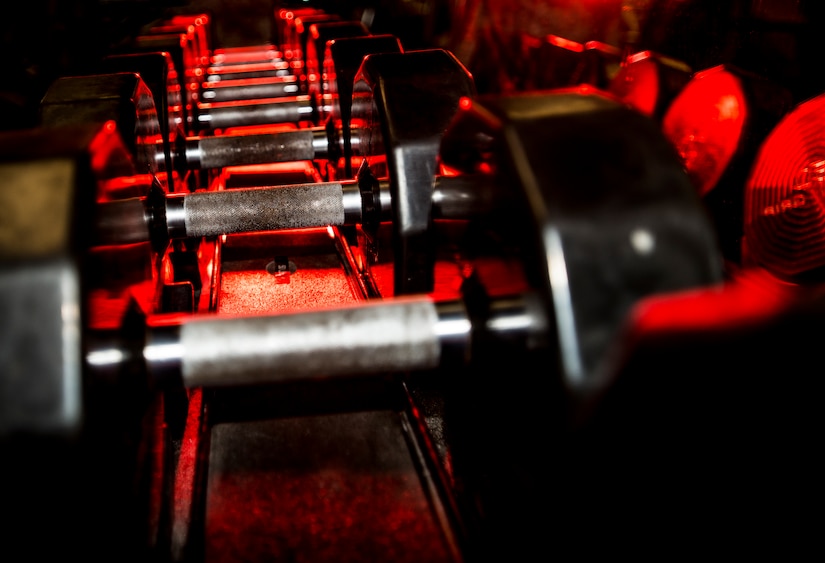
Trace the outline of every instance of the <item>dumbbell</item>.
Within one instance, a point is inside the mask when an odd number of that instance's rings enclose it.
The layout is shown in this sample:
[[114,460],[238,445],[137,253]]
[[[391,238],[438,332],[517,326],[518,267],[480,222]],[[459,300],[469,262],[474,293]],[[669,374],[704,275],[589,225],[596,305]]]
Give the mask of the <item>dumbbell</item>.
[[[187,133],[192,134],[203,130],[203,123],[209,120],[209,116],[200,116],[201,112],[221,114],[221,104],[229,100],[233,94],[241,97],[236,99],[249,99],[253,91],[259,95],[288,94],[293,97],[298,93],[289,94],[291,84],[297,84],[297,79],[290,64],[276,57],[262,57],[259,49],[236,49],[229,53],[224,50],[211,51],[209,36],[209,18],[203,14],[176,16],[145,27],[130,43],[120,46],[114,55],[140,53],[167,52],[171,54],[184,92],[186,129]],[[284,101],[284,107],[294,110],[305,107],[306,100],[297,97],[291,102]],[[238,81],[244,81],[252,88],[240,89]],[[287,112],[288,121],[296,117],[291,113]],[[208,104],[202,107],[205,93]]]
[[[454,115],[461,100],[471,99],[476,93],[472,77],[452,53],[438,48],[408,52],[383,52],[371,54],[363,58],[353,80],[352,120],[359,122],[357,148],[364,155],[385,155],[392,205],[392,254],[394,258],[394,276],[393,285],[395,294],[422,293],[432,291],[435,254],[432,219],[433,182],[437,172],[438,149],[441,136]],[[426,105],[428,119],[422,120],[414,109]]]
[[[305,22],[299,16],[290,40],[305,46],[311,37],[310,48],[288,49],[291,56],[288,61],[282,58],[283,52],[266,45],[210,51],[209,18],[205,14],[179,15],[145,27],[129,46],[121,46],[118,53],[126,53],[130,49],[139,52],[163,51],[171,53],[183,85],[187,121],[190,133],[216,128],[209,123],[219,119],[223,112],[234,113],[221,104],[246,100],[290,97],[279,101],[283,106],[279,121],[298,123],[306,119],[308,100],[303,97],[307,92],[306,66],[318,70],[323,64],[323,42],[332,37],[364,36],[370,34],[362,23],[341,21],[339,17],[318,13]],[[256,123],[269,122],[274,107],[241,109],[246,118]],[[320,60],[311,59],[307,65],[307,51]]]
[[[356,179],[339,181],[215,190],[203,190],[192,193],[166,194],[148,174],[131,178],[118,178],[144,196],[112,199],[98,204],[95,216],[95,245],[123,245],[148,242],[161,253],[170,240],[207,237],[250,232],[362,225],[374,228],[379,223],[388,223],[394,219],[389,178],[377,179],[366,169]],[[435,175],[432,184],[432,214],[435,219],[465,220],[484,215],[493,209],[497,196],[489,176],[481,174]]]
[[[461,299],[437,301],[426,295],[405,295],[348,306],[251,317],[152,316],[135,307],[115,325],[86,330],[84,253],[93,233],[86,217],[93,212],[94,197],[76,184],[81,172],[92,175],[87,152],[75,167],[62,166],[51,172],[51,186],[35,181],[41,192],[48,191],[50,215],[41,213],[18,184],[44,173],[43,161],[59,162],[54,152],[76,154],[80,136],[62,139],[68,147],[50,147],[36,136],[54,132],[41,130],[25,143],[17,136],[0,137],[4,165],[3,209],[20,209],[3,240],[0,301],[9,337],[3,340],[3,363],[28,377],[6,376],[16,406],[3,409],[3,430],[72,431],[80,421],[81,402],[77,385],[83,376],[113,382],[122,377],[149,389],[259,385],[435,370],[446,362],[471,363],[495,352],[497,346],[540,354],[549,377],[557,379],[576,405],[599,393],[617,351],[614,346],[630,308],[643,296],[719,283],[722,263],[708,219],[678,158],[655,124],[615,99],[589,88],[539,94],[481,98],[462,106],[440,142],[444,160],[463,171],[493,170],[494,181],[512,191],[514,197],[490,215],[484,226],[495,245],[471,248],[468,261],[500,258],[513,271],[503,285],[476,272],[466,276]],[[35,302],[40,321],[23,322]],[[39,158],[21,158],[33,145],[40,148]],[[26,237],[32,233],[51,236],[44,246],[42,237]]]
[[[291,77],[297,90],[288,92],[295,94],[312,94],[322,80],[320,75],[323,65],[326,42],[333,39],[352,37],[365,37],[371,35],[368,29],[361,21],[347,21],[321,14],[314,22],[299,23],[297,36],[294,40],[304,47],[297,49],[285,48],[291,53],[289,60],[285,59],[283,50],[252,48],[232,50],[233,57],[227,58],[223,52],[213,57],[213,62],[207,70],[204,88],[209,88],[211,84],[242,79]],[[278,93],[273,91],[262,97],[277,97]],[[204,95],[205,100],[216,96]]]
[[[315,23],[298,24],[300,31],[293,40],[303,44],[310,38],[312,57],[309,64],[286,61],[281,58],[283,53],[269,45],[217,50],[210,55],[208,41],[208,17],[201,15],[188,16],[178,16],[146,28],[133,42],[135,51],[146,52],[153,50],[171,52],[185,89],[187,131],[197,133],[245,123],[251,125],[273,123],[319,123],[324,115],[314,115],[325,108],[316,108],[318,94],[314,91],[321,88],[319,74],[323,65],[324,45],[327,40],[337,37],[366,37],[370,34],[361,22],[341,21],[337,18],[316,18]],[[304,66],[310,66],[314,69],[311,82],[313,91],[308,99],[304,96],[308,94]],[[118,54],[125,53],[128,47],[121,47]],[[175,44],[176,35],[180,35],[180,45]]]

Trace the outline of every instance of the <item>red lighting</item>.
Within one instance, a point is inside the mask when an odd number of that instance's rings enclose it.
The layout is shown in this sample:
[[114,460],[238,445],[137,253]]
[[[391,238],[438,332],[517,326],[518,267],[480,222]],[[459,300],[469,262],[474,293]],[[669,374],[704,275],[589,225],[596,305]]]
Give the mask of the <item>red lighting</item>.
[[673,99],[689,81],[692,73],[688,65],[676,60],[648,51],[644,51],[627,57],[612,80],[608,89],[624,101],[642,113],[658,120]]
[[794,286],[784,284],[770,277],[767,273],[752,269],[742,271],[727,283],[710,287],[671,293],[649,297],[639,302],[632,313],[633,323],[637,335],[649,334],[663,337],[688,331],[699,333],[717,333],[739,329],[768,321],[781,313],[797,295]]
[[580,53],[584,51],[584,45],[578,42],[571,40],[555,35],[550,34],[546,36],[546,39],[549,44],[569,50],[575,52]]
[[700,195],[704,196],[714,188],[733,157],[741,141],[743,128],[748,116],[744,93],[740,80],[721,65],[695,74],[681,92],[676,97],[663,118],[663,129],[682,157],[687,171],[696,185]]
[[822,194],[825,182],[825,95],[820,95],[801,104],[783,118],[763,142],[746,185],[744,234],[746,242],[743,251],[747,258],[771,271],[780,278],[792,280],[800,275],[825,266],[825,199]]

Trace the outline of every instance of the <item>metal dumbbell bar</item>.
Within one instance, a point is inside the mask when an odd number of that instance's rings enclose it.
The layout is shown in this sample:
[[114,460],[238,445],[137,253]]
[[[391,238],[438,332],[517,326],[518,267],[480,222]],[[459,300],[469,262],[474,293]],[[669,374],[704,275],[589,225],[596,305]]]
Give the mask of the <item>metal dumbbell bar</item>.
[[[164,248],[170,239],[210,237],[247,232],[334,226],[338,227],[389,222],[393,219],[390,180],[376,178],[365,172],[360,179],[336,182],[309,183],[195,192],[186,194],[168,194],[151,186],[139,187],[140,182],[151,183],[151,178],[143,175],[128,183],[149,196],[113,200],[100,203],[97,208],[96,244],[113,245],[153,241],[155,247]],[[434,179],[431,197],[433,219],[468,219],[489,213],[495,204],[495,190],[489,175],[438,176]]]

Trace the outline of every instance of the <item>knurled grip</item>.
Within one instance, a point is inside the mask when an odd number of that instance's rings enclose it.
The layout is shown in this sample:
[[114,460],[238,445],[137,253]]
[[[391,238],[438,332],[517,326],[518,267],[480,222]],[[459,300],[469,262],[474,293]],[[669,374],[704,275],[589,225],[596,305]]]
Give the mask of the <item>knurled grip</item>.
[[183,213],[186,237],[213,236],[232,233],[326,226],[342,226],[345,220],[345,210],[342,184],[337,182],[286,186],[192,193],[185,196],[183,204]]
[[214,104],[201,104],[198,109],[198,127],[202,130],[212,130],[243,126],[286,123],[296,123],[313,120],[315,109],[309,96],[295,96],[286,98],[280,98],[273,102],[240,104],[236,103]]
[[290,162],[314,159],[316,154],[315,145],[316,134],[310,129],[292,131],[285,131],[274,134],[244,135],[232,135],[191,139],[187,141],[186,158],[188,167],[198,169],[215,169],[224,167],[275,162]]

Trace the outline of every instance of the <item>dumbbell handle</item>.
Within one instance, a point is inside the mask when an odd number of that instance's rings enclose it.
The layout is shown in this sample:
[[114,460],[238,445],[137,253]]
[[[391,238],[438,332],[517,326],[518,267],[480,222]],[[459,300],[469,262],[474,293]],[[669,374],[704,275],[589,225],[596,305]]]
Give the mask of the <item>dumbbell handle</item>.
[[217,82],[205,83],[202,88],[201,99],[206,103],[227,102],[295,96],[300,94],[300,87],[297,77],[292,75],[288,76],[229,80]]
[[305,121],[311,121],[315,119],[317,112],[313,99],[306,95],[298,95],[274,100],[252,101],[242,104],[233,102],[221,103],[206,103],[198,105],[195,128],[199,130],[213,130],[242,126],[284,123],[296,124]]
[[[319,126],[279,132],[241,135],[199,136],[180,139],[181,145],[177,147],[176,161],[182,164],[184,168],[181,172],[204,169],[215,169],[232,166],[321,159],[335,160],[344,154],[344,139],[339,130]],[[293,122],[303,119],[310,119],[310,113],[319,109],[307,101],[308,96],[299,96],[265,103],[225,104],[220,109],[216,104],[209,113],[201,115],[200,119],[213,118],[216,128],[232,126],[230,116],[235,115],[241,120],[235,124],[269,124],[283,122]],[[360,145],[361,136],[357,128],[348,128],[344,134],[349,140],[351,154],[364,154]],[[283,110],[297,112],[284,119],[273,119]],[[322,111],[327,114],[333,110],[325,106]],[[380,147],[382,143],[373,140],[374,147]],[[374,138],[379,132],[370,130]]]
[[[98,204],[97,243],[102,244],[127,244],[149,241],[155,232],[165,232],[168,238],[193,238],[245,232],[281,230],[285,229],[353,225],[364,222],[364,199],[357,179],[338,182],[309,183],[267,187],[209,191],[163,195],[163,201],[155,203],[151,197],[116,200]],[[486,175],[436,176],[432,195],[433,217],[437,219],[466,219],[489,212],[495,201],[493,179]],[[374,211],[370,221],[380,222],[392,220],[389,180],[378,181],[371,207]],[[156,205],[162,209],[152,211]]]
[[[203,316],[148,319],[142,350],[130,357],[142,359],[150,383],[161,388],[168,382],[182,382],[185,387],[219,387],[267,384],[426,370],[441,366],[447,361],[468,362],[472,357],[473,340],[484,330],[499,340],[520,339],[527,342],[545,330],[545,321],[537,302],[528,295],[498,297],[487,310],[483,321],[470,314],[464,300],[435,301],[424,295],[368,301],[336,308],[301,311],[269,316],[243,316],[237,317]],[[94,369],[111,370],[105,359],[119,356],[102,347],[90,351],[86,361]]]
[[310,160],[327,157],[336,148],[332,146],[324,127],[315,127],[266,134],[232,135],[209,137],[191,137],[186,139],[184,147],[180,154],[187,170],[214,169],[231,166]]
[[263,231],[323,226],[338,226],[358,223],[361,218],[361,198],[356,181],[346,183],[340,182],[312,183],[270,187],[198,192],[168,197],[166,201],[166,220],[170,238],[190,238],[242,232]]
[[283,382],[313,378],[434,368],[440,363],[442,339],[460,341],[469,337],[469,323],[454,320],[449,325],[454,334],[441,335],[444,323],[434,303],[425,298],[404,300],[376,301],[345,308],[259,317],[222,318],[218,317],[196,317],[179,325],[150,327],[144,351],[150,380],[157,381],[181,378],[186,387],[239,385]]

